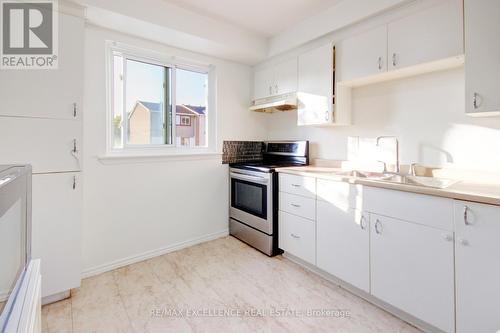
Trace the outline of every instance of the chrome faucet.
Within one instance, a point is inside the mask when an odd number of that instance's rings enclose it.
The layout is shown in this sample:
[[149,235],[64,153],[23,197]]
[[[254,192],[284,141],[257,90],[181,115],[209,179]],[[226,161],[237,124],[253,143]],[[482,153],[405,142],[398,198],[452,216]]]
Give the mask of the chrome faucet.
[[[392,139],[395,141],[396,145],[396,173],[400,173],[400,165],[399,146],[399,140],[394,136],[380,136],[376,138],[376,146],[380,146],[380,141],[383,139]],[[384,163],[384,169],[386,169],[386,163]]]

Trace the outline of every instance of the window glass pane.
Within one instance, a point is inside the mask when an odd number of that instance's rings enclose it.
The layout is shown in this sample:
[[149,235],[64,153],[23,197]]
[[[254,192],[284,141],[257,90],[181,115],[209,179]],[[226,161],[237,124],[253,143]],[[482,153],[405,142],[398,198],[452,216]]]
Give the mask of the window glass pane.
[[127,143],[132,145],[157,144],[163,144],[168,143],[167,126],[165,107],[166,100],[167,78],[167,68],[160,66],[127,59],[126,74],[126,112],[128,119],[128,128]]
[[122,120],[123,108],[123,57],[115,54],[113,64],[114,68],[113,73],[113,119],[112,123],[113,127],[113,148],[119,148],[123,147],[123,124]]
[[207,118],[208,114],[207,105],[207,100],[208,74],[204,73],[200,73],[183,69],[176,69],[176,132],[176,145],[187,147],[207,146]]

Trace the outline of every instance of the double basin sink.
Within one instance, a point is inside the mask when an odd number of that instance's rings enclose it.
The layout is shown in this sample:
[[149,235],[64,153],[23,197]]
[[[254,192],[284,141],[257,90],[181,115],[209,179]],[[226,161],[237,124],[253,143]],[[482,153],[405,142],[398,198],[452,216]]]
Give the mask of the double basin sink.
[[449,179],[430,177],[408,175],[392,173],[369,172],[354,170],[350,171],[312,171],[315,173],[329,174],[330,175],[344,177],[350,177],[363,179],[377,181],[394,183],[406,185],[420,186],[433,188],[444,189],[458,182],[458,181]]

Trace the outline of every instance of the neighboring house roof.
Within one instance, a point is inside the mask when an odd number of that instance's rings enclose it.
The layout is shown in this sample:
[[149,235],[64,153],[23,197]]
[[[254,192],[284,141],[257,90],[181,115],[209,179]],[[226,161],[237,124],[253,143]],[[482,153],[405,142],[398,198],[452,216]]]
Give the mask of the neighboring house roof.
[[[196,116],[205,114],[206,107],[202,106],[180,105],[176,105],[176,114],[187,115],[194,115]],[[136,105],[132,111],[129,115],[129,119],[136,108],[138,104],[140,104],[152,112],[161,112],[162,103],[158,103],[143,101],[137,101]]]

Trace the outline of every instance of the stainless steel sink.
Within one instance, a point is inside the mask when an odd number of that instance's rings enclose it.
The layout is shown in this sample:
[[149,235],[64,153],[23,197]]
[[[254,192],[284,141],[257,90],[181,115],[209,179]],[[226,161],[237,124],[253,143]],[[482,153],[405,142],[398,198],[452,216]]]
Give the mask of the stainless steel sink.
[[343,177],[350,177],[362,179],[379,181],[409,185],[443,189],[448,187],[458,182],[458,181],[449,179],[430,177],[407,175],[391,173],[375,172],[354,170],[344,171],[318,170],[310,170],[310,172],[321,174],[338,176]]
[[393,175],[385,180],[385,181],[403,184],[421,186],[435,188],[443,189],[457,183],[459,181],[448,179],[439,178],[431,177],[413,176],[407,175]]

